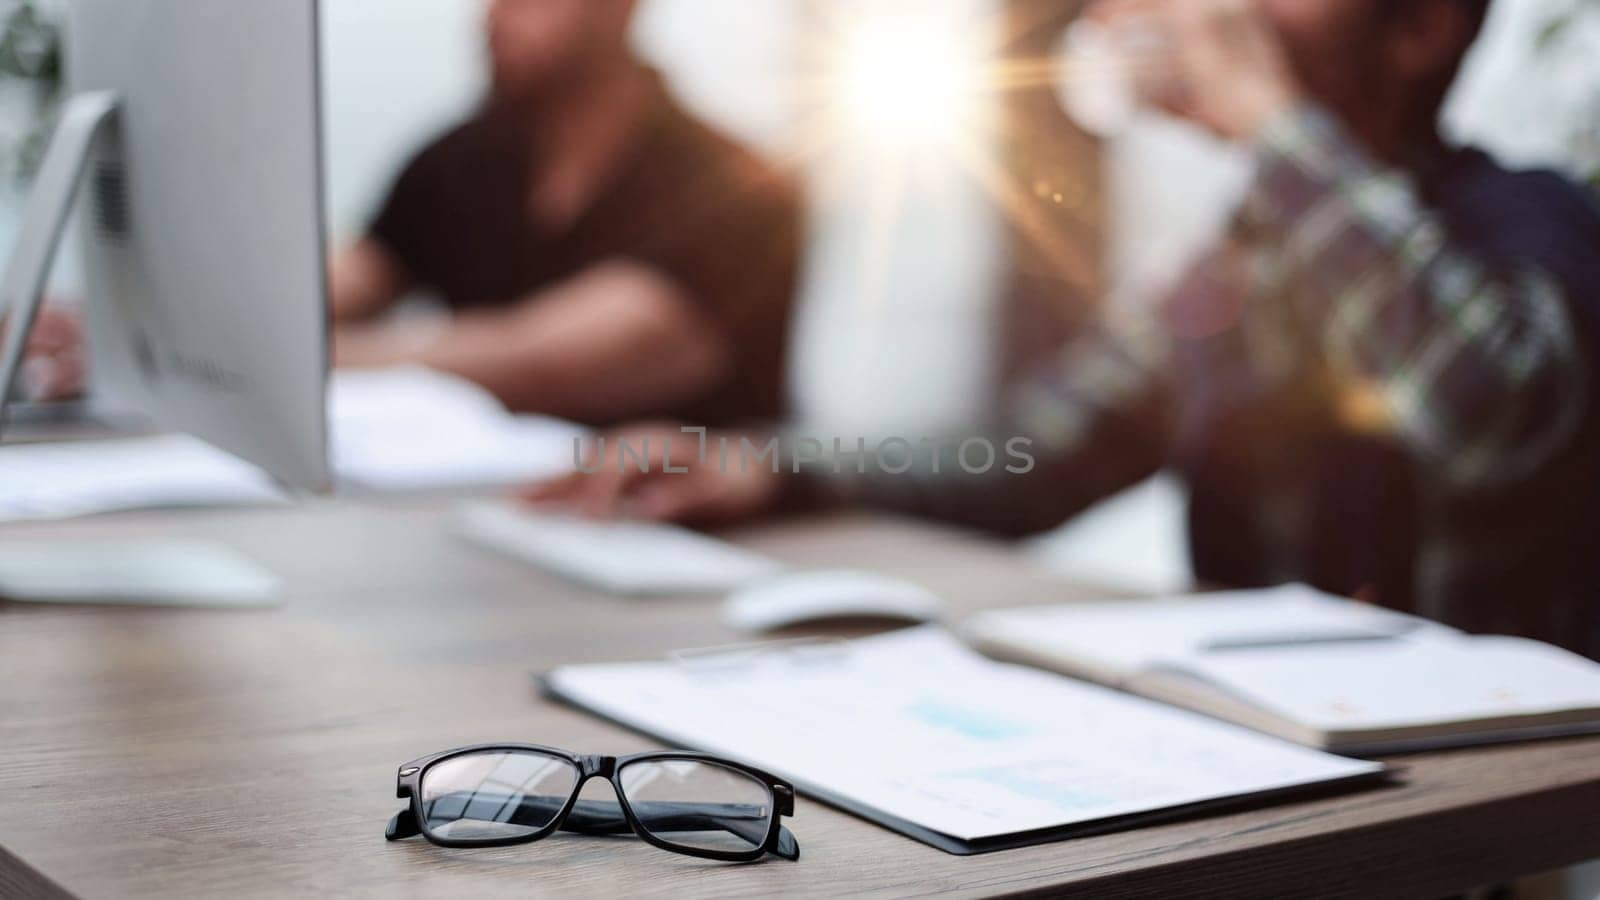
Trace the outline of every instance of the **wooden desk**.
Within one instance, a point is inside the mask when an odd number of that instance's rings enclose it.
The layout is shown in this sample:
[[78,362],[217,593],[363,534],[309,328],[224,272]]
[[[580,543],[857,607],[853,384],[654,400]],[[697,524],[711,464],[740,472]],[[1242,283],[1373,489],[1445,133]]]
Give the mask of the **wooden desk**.
[[[228,541],[288,578],[292,602],[282,611],[253,613],[0,607],[0,898],[63,891],[90,896],[289,896],[331,893],[392,896],[671,895],[1079,893],[1086,896],[1435,896],[1600,856],[1600,740],[1573,740],[1409,757],[1405,784],[981,857],[952,857],[804,800],[792,825],[804,849],[801,862],[725,867],[666,854],[633,840],[557,837],[533,847],[451,852],[417,841],[387,844],[396,765],[426,752],[487,740],[539,741],[589,752],[622,753],[647,746],[630,734],[534,698],[529,672],[575,661],[654,658],[671,649],[730,642],[712,601],[628,601],[597,596],[445,538],[443,506],[326,505],[307,509],[136,516],[52,526],[5,526],[0,541],[27,536],[203,535]],[[832,567],[870,565],[918,577],[965,608],[1065,600],[1076,593],[1025,567],[1000,547],[895,521],[852,518],[765,527],[741,539],[784,560]]]

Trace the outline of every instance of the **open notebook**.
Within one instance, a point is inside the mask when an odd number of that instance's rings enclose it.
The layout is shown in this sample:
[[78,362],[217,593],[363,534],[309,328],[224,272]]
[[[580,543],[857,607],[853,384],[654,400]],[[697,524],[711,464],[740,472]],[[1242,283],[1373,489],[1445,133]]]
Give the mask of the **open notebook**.
[[929,626],[851,642],[762,646],[655,662],[569,666],[545,675],[542,684],[549,695],[668,743],[726,755],[786,776],[806,794],[954,854],[978,853],[1123,828],[1220,804],[1262,801],[1266,796],[1382,776],[1383,766],[1321,753],[1199,715],[1060,676],[985,659],[940,628]]
[[1600,731],[1600,665],[1546,644],[1518,638],[1469,635],[1428,621],[1325,595],[1299,585],[1275,589],[1153,601],[1089,604],[986,613],[969,620],[963,629],[969,642],[990,655],[1066,673],[1195,710],[1311,746],[1349,754],[1372,754]]

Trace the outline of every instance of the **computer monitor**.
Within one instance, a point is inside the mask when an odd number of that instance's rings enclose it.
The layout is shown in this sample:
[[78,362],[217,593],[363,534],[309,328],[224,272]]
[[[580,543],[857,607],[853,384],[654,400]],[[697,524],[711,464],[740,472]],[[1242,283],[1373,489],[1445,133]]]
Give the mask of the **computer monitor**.
[[0,358],[0,400],[10,395],[20,357],[69,213],[79,195],[88,291],[86,309],[93,388],[97,400],[140,411],[161,425],[192,434],[262,467],[291,488],[322,492],[330,487],[326,432],[327,320],[316,0],[68,0],[64,34],[69,97],[30,197],[24,225],[0,289],[0,309],[9,310],[4,356]]

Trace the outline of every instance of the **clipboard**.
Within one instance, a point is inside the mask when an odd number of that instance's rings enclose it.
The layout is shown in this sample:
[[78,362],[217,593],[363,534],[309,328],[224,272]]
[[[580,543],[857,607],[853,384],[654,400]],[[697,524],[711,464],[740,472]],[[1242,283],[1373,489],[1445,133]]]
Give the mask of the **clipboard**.
[[[908,807],[891,793],[876,795],[836,784],[836,773],[805,763],[798,753],[790,759],[773,759],[773,748],[754,741],[749,747],[730,746],[727,734],[674,725],[647,711],[654,705],[649,699],[619,700],[631,687],[617,690],[618,698],[596,694],[596,680],[624,687],[633,679],[675,680],[665,673],[682,672],[686,663],[707,666],[692,676],[695,680],[740,677],[738,667],[716,657],[715,651],[691,651],[657,663],[570,667],[535,676],[536,687],[544,697],[669,746],[722,754],[761,765],[792,781],[802,795],[952,855],[972,855],[1027,847],[1181,820],[1219,811],[1263,806],[1286,798],[1321,796],[1387,780],[1394,771],[1381,764],[1329,756],[1211,720],[1185,721],[1194,714],[1162,707],[1159,716],[1175,717],[1189,733],[1214,736],[1219,746],[1238,744],[1277,761],[1302,764],[1305,777],[1293,783],[1263,783],[1252,790],[1225,790],[1215,795],[1110,815],[1084,817],[984,835],[958,832],[929,817],[905,814]],[[932,647],[944,653],[971,653],[938,628],[921,628],[857,642],[786,642],[725,648],[732,659],[769,661],[775,655],[812,657],[797,665],[816,666],[828,655],[851,654],[864,647],[870,655],[891,641],[907,645],[893,651]],[[1027,669],[1023,682],[1065,688],[1067,693],[1108,709],[1127,708],[1132,716],[1151,713],[1152,703],[1102,688]],[[979,659],[966,661],[983,669],[991,666],[1005,678],[1024,669]],[[573,678],[573,673],[594,675],[599,678]]]

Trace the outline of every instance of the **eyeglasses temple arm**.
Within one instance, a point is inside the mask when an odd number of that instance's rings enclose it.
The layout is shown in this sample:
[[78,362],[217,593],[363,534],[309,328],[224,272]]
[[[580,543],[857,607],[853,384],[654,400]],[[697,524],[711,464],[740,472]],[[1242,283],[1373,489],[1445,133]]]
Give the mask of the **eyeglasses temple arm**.
[[421,835],[421,830],[411,809],[408,807],[394,815],[388,824],[386,831],[386,838],[389,842],[415,837]]
[[797,861],[800,857],[800,851],[797,840],[791,831],[786,827],[780,827],[777,844],[772,852],[784,860]]

